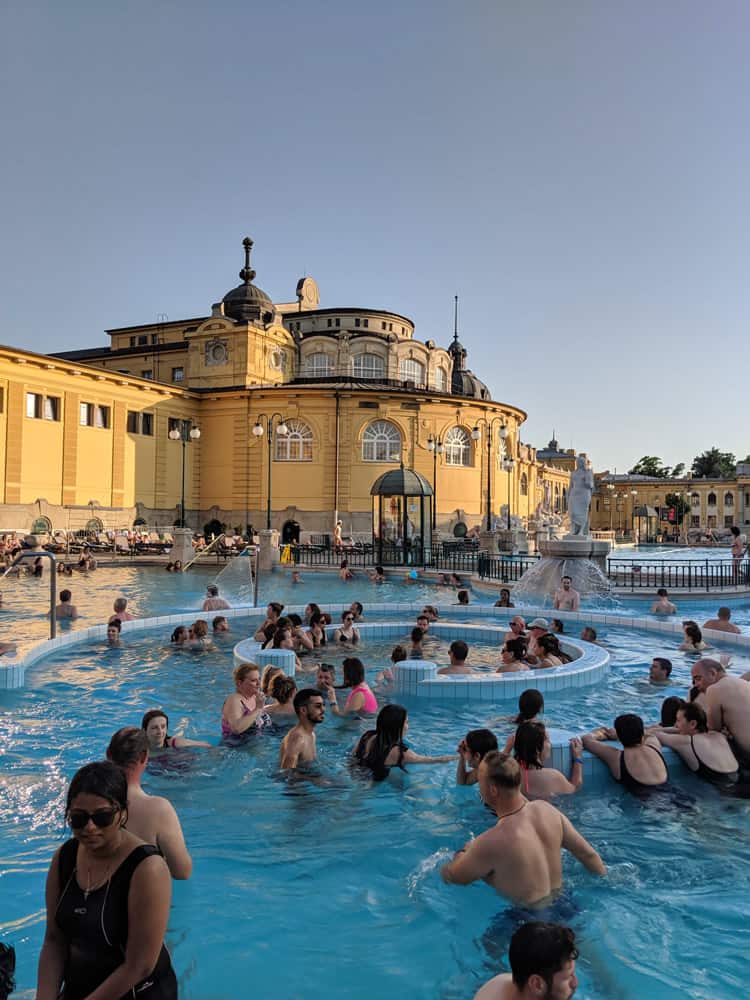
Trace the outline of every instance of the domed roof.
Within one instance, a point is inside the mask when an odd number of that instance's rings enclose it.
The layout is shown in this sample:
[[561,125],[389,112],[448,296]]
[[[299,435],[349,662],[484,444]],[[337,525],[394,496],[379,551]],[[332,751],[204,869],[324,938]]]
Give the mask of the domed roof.
[[401,465],[399,469],[390,470],[382,475],[376,480],[371,489],[371,496],[394,496],[398,495],[411,496],[433,496],[433,489],[429,482],[418,473]]
[[464,396],[479,399],[491,399],[488,387],[476,376],[472,372],[465,370],[453,371],[452,380],[452,394]]
[[252,284],[252,279],[256,276],[256,272],[250,267],[250,254],[253,244],[251,238],[247,237],[242,241],[245,249],[245,267],[238,273],[243,283],[227,293],[223,299],[225,315],[233,319],[241,321],[247,321],[260,318],[263,313],[274,307],[272,301],[265,291]]

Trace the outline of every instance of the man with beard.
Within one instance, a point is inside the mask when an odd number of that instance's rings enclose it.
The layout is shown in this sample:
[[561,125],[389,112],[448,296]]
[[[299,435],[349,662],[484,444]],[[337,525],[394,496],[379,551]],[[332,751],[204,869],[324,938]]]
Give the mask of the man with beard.
[[280,769],[293,769],[304,763],[308,763],[316,760],[316,740],[315,727],[325,720],[325,705],[322,694],[314,688],[306,688],[297,692],[293,700],[293,705],[299,721],[282,740],[280,751]]

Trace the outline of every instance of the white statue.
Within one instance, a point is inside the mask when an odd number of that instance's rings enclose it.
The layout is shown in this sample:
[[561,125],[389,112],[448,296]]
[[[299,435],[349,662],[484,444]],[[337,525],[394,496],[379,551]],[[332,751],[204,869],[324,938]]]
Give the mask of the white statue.
[[589,517],[591,500],[594,489],[594,478],[592,470],[586,467],[586,458],[582,455],[578,455],[576,462],[576,467],[571,473],[569,482],[568,505],[571,527],[568,537],[589,537]]

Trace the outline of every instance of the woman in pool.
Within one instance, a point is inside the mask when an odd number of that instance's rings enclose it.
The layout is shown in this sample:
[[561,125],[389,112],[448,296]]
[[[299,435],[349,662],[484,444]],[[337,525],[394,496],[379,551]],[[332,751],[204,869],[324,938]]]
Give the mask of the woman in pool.
[[314,642],[309,633],[303,627],[301,617],[297,614],[293,613],[288,616],[291,627],[291,632],[292,648],[299,653],[303,653],[311,651],[314,647]]
[[179,736],[169,737],[168,732],[168,716],[160,710],[150,710],[144,714],[140,727],[145,731],[149,744],[149,753],[162,751],[166,749],[178,749],[188,747],[208,747],[211,745],[204,741],[198,741]]
[[479,729],[469,731],[459,744],[457,750],[459,757],[456,776],[457,785],[470,785],[478,782],[478,767],[487,752],[498,749],[497,737],[488,729]]
[[[624,714],[615,718],[614,729],[603,727],[583,736],[583,746],[606,763],[614,779],[635,794],[647,792],[651,789],[664,786],[668,780],[668,770],[659,748],[659,742],[654,735],[646,735],[642,719],[634,714]],[[603,740],[618,740],[622,743],[623,750],[601,745]]]
[[570,662],[570,658],[561,650],[557,636],[548,633],[538,638],[537,645],[542,655],[534,667],[548,668],[562,665],[565,662]]
[[378,711],[377,699],[365,680],[365,669],[360,659],[349,657],[344,659],[342,664],[343,682],[339,689],[351,689],[343,709],[338,706],[335,687],[329,687],[328,692],[329,701],[333,714],[343,716],[362,713],[371,715]]
[[390,655],[391,667],[386,667],[378,673],[375,683],[376,688],[383,686],[386,687],[394,683],[395,677],[392,667],[397,663],[409,659],[408,653],[405,647],[401,645],[395,646]]
[[345,559],[343,559],[340,564],[339,577],[342,581],[346,582],[350,581],[354,579],[354,575],[352,571],[348,568],[348,561]]
[[378,714],[375,730],[371,730],[362,735],[354,751],[354,761],[363,768],[367,768],[375,781],[381,781],[388,777],[391,767],[404,769],[404,764],[427,764],[452,762],[455,758],[455,754],[436,756],[424,756],[414,753],[403,741],[408,729],[407,710],[401,706],[392,704],[384,707]]
[[424,659],[424,653],[423,647],[424,633],[420,627],[416,627],[411,630],[410,638],[411,643],[408,655],[408,659]]
[[106,761],[85,765],[74,775],[67,792],[66,817],[74,835],[55,852],[48,874],[46,888],[47,924],[39,961],[36,996],[38,1000],[75,999],[93,996],[117,997],[142,995],[150,1000],[176,1000],[178,994],[176,978],[164,942],[171,900],[171,875],[157,848],[146,844],[123,827],[127,817],[127,782],[122,769]]
[[689,704],[683,703],[677,708],[675,726],[676,732],[657,731],[655,734],[661,745],[670,747],[676,752],[691,771],[699,777],[718,785],[731,785],[737,782],[739,775],[739,766],[725,735],[717,731],[709,732],[706,715],[702,708],[694,703]]
[[678,648],[682,652],[695,653],[702,652],[710,647],[703,641],[701,631],[698,625],[693,621],[685,621],[683,625],[684,639]]
[[572,759],[570,781],[557,769],[544,766],[544,761],[550,757],[551,745],[544,724],[540,722],[524,722],[517,729],[514,740],[513,753],[521,768],[523,794],[530,798],[549,798],[556,795],[575,794],[583,785],[582,756],[583,746],[581,740],[576,737],[570,740],[571,757]]
[[266,695],[260,690],[260,669],[255,663],[242,663],[237,666],[233,672],[235,691],[226,698],[222,707],[221,726],[222,737],[227,738],[242,736],[256,729],[260,729],[270,724],[272,720],[265,710]]
[[306,606],[304,614],[304,620],[306,624],[310,625],[313,615],[321,615],[320,606],[316,603],[310,602]]
[[[544,701],[542,693],[536,689],[527,689],[520,694],[518,704],[519,712],[512,720],[515,725],[519,726],[525,722],[537,722],[544,709]],[[508,738],[502,752],[510,753],[513,748],[515,737],[515,730]]]
[[271,696],[276,702],[267,706],[268,713],[277,721],[282,718],[288,718],[296,721],[296,715],[293,705],[293,698],[297,691],[297,686],[294,678],[283,675],[273,677],[270,692]]
[[204,620],[196,620],[190,628],[191,636],[189,645],[195,650],[213,650],[215,647],[208,633],[208,622]]
[[501,650],[501,663],[496,672],[501,673],[514,672],[528,670],[529,666],[525,659],[527,649],[525,640],[519,637],[506,641]]
[[324,647],[327,643],[325,627],[326,624],[322,613],[318,610],[311,615],[309,622],[309,628],[307,633],[311,640],[314,648]]
[[550,632],[555,634],[560,635],[564,634],[564,624],[562,620],[556,618],[550,619]]
[[190,641],[190,633],[188,627],[183,625],[184,626],[178,626],[174,629],[170,640],[171,644],[178,646],[184,646]]
[[270,690],[274,680],[278,677],[285,676],[281,667],[271,664],[267,664],[262,670],[260,688],[264,695],[270,696]]
[[457,592],[457,604],[465,606],[470,604],[469,593],[467,589],[462,589]]
[[495,602],[494,607],[508,607],[512,608],[516,606],[510,600],[510,590],[506,588],[501,588],[499,600]]
[[334,635],[334,641],[341,643],[357,644],[360,640],[360,636],[359,632],[354,625],[354,614],[349,610],[342,613],[342,625],[336,628]]

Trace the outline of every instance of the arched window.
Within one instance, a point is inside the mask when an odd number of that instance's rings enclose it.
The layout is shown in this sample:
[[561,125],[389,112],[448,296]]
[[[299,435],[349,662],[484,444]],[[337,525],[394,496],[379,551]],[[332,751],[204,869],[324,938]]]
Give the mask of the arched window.
[[696,492],[691,492],[691,505],[694,507],[700,507],[700,495]]
[[520,480],[520,496],[528,496],[528,481],[526,473],[522,473]]
[[559,513],[561,509],[560,490],[559,484],[554,484],[554,512]]
[[378,355],[367,353],[361,353],[353,357],[352,362],[352,372],[354,377],[368,379],[385,378],[385,361]]
[[730,492],[726,492],[724,496],[724,503],[725,507],[732,507],[734,504],[734,495]]
[[401,361],[400,366],[400,377],[402,381],[411,381],[418,385],[424,385],[424,380],[425,370],[424,365],[412,358],[406,358]]
[[275,461],[312,461],[313,455],[313,434],[309,425],[299,420],[291,419],[286,422],[288,433],[284,435],[280,435],[277,430],[275,440]]
[[312,377],[325,377],[332,374],[332,364],[331,360],[327,354],[321,352],[315,353],[308,356],[305,363],[305,374]]
[[87,521],[85,529],[87,533],[96,533],[101,532],[105,529],[102,520],[97,517],[92,517]]
[[715,506],[717,501],[716,493],[710,492],[707,498],[707,505],[711,506]]
[[462,466],[471,466],[471,439],[469,433],[463,428],[455,426],[447,431],[444,442],[445,450],[445,461],[447,465]]
[[448,376],[446,370],[442,367],[437,367],[435,371],[435,390],[441,392],[448,392]]
[[52,525],[50,519],[45,516],[40,516],[32,523],[31,533],[36,535],[40,534],[51,533],[52,529]]
[[399,462],[401,457],[401,435],[397,427],[388,421],[379,420],[370,424],[364,431],[362,441],[362,456],[364,462]]

